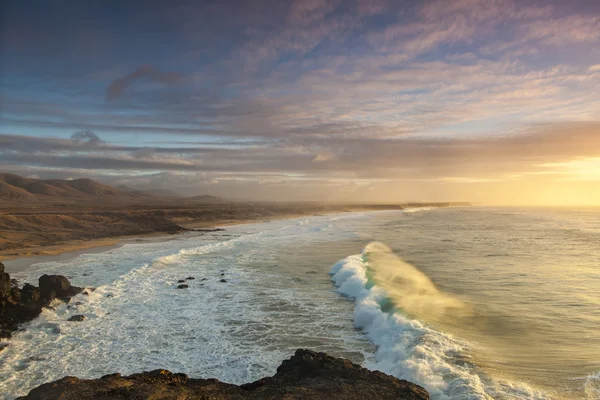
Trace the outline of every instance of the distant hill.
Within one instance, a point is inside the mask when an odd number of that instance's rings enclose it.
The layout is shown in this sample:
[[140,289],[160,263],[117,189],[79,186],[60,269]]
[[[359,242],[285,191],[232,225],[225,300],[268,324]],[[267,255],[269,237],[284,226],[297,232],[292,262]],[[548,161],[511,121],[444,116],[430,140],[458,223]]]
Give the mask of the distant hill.
[[163,189],[148,189],[144,190],[134,189],[124,185],[119,185],[115,187],[99,183],[87,178],[71,180],[51,179],[45,180],[28,178],[8,173],[0,173],[0,203],[10,203],[14,206],[23,203],[34,207],[37,203],[46,204],[66,205],[71,204],[86,205],[147,204],[178,204],[183,201],[187,204],[215,204],[226,202],[218,197],[207,195],[185,198],[171,191]]
[[208,204],[221,203],[225,201],[221,198],[215,196],[209,195],[200,195],[202,196],[197,196],[185,198],[184,200],[189,203],[206,203]]
[[96,182],[90,179],[61,180],[57,179],[44,180],[27,178],[12,174],[2,173],[0,176],[0,200],[15,201],[19,201],[28,203],[35,202],[57,202],[94,201],[100,202],[125,200],[132,201],[142,199],[150,196],[145,194],[122,191],[116,188]]
[[122,191],[141,194],[147,196],[151,196],[171,198],[178,198],[183,197],[176,193],[166,189],[144,189],[146,190],[138,189],[134,189],[124,185],[117,185],[116,188]]

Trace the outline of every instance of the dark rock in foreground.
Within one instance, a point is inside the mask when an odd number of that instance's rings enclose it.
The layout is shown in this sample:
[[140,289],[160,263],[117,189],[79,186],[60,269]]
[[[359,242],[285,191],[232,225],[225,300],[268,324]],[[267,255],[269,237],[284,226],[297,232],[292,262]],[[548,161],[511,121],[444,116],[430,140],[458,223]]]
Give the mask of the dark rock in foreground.
[[185,399],[189,400],[206,399],[361,399],[428,400],[430,395],[418,385],[378,372],[370,371],[346,360],[307,350],[297,350],[294,356],[282,363],[273,377],[264,378],[258,381],[240,386],[224,383],[214,379],[192,379],[183,374],[175,374],[165,370],[157,370],[123,377],[119,374],[108,375],[95,380],[84,380],[73,377],[66,377],[57,381],[42,385],[32,391],[26,396],[18,399],[39,400],[60,399],[64,400],[153,399]]
[[178,289],[185,289],[189,287],[189,286],[185,284],[180,284],[182,285],[178,285],[177,288]]
[[85,320],[86,318],[86,316],[84,315],[74,315],[68,319],[68,321],[75,322],[80,322]]
[[21,290],[15,283],[11,281],[9,274],[4,272],[4,265],[0,262],[0,338],[10,338],[12,333],[19,328],[19,324],[30,321],[38,316],[41,312],[43,308],[49,307],[50,302],[56,298],[67,302],[71,297],[79,293],[83,289],[72,286],[66,277],[59,275],[44,275],[39,278],[39,288],[29,284],[25,284]]

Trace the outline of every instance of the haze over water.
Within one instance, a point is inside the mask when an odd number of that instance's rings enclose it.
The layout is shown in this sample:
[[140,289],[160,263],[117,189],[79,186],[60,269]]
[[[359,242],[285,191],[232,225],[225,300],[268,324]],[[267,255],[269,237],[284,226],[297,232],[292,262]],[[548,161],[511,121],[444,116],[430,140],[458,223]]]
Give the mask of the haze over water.
[[[84,303],[71,309],[58,303],[55,311],[46,310],[0,354],[0,391],[9,400],[40,384],[69,375],[96,377],[117,371],[126,374],[162,367],[197,377],[213,377],[233,383],[249,382],[274,373],[278,364],[300,346],[334,354],[425,386],[434,399],[595,399],[600,397],[600,249],[600,214],[599,210],[453,208],[396,212],[351,213],[237,226],[203,236],[184,235],[159,243],[129,245],[103,253],[83,255],[70,261],[35,266],[14,276],[33,283],[41,273],[57,272],[69,276],[74,284],[98,287],[90,296],[79,295],[71,301]],[[188,290],[176,290],[177,280],[193,276]],[[81,323],[67,323],[68,316],[85,313],[87,320]]]

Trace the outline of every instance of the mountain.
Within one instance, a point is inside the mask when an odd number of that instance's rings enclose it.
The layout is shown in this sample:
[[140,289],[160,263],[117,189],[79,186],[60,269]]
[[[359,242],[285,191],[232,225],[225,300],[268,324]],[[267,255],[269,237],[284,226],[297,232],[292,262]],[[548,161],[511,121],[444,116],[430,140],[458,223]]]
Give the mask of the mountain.
[[181,196],[176,193],[166,189],[136,189],[123,185],[117,185],[116,188],[122,191],[141,194],[147,196],[151,196],[171,198],[180,198]]
[[153,196],[147,194],[123,191],[113,187],[99,183],[90,179],[63,180],[57,179],[44,180],[27,178],[12,174],[4,173],[0,175],[0,200],[9,201],[17,201],[26,203],[47,202],[62,203],[66,202],[83,201],[101,202],[112,201],[134,201]]
[[72,204],[76,203],[80,205],[103,204],[174,204],[183,200],[187,204],[211,204],[224,203],[223,199],[214,196],[206,195],[184,198],[174,192],[163,189],[134,189],[124,185],[113,187],[86,178],[71,180],[51,179],[45,180],[28,178],[8,173],[0,173],[0,203],[5,202],[33,205],[37,203],[51,204]]

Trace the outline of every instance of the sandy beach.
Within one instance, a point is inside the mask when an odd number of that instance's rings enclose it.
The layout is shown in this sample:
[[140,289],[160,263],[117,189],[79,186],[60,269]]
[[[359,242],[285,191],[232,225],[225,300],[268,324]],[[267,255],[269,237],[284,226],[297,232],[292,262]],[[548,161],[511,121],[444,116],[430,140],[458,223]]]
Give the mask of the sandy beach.
[[208,229],[233,225],[332,213],[359,211],[373,211],[385,209],[402,209],[401,205],[382,206],[378,205],[340,205],[305,203],[226,203],[222,204],[201,205],[192,207],[175,204],[168,206],[156,206],[88,207],[74,206],[67,209],[47,206],[34,208],[12,206],[3,210],[0,214],[0,258],[10,271],[21,270],[34,263],[50,260],[57,260],[92,251],[102,251],[128,243],[151,240],[163,240],[173,235],[192,231],[196,229]]
[[306,216],[306,214],[298,213],[294,214],[281,215],[268,219],[229,219],[216,222],[202,220],[190,221],[179,224],[184,230],[176,234],[153,233],[87,240],[75,240],[53,245],[26,247],[8,251],[0,252],[0,260],[5,265],[7,273],[22,272],[34,264],[69,260],[83,254],[99,253],[120,247],[127,244],[158,242],[177,239],[179,235],[183,234],[187,235],[202,234],[202,232],[195,232],[196,229],[206,230],[223,228],[229,226],[261,222],[267,222],[271,220],[290,219]]

